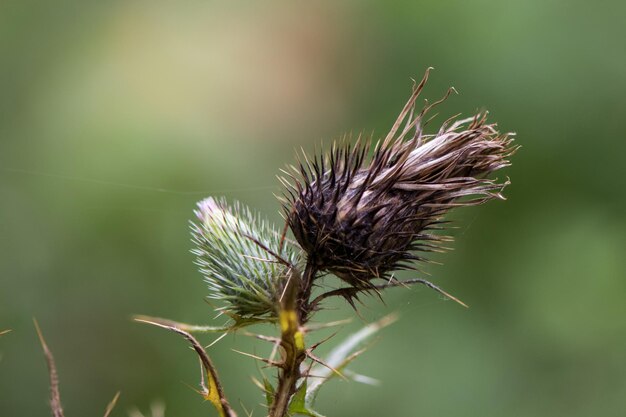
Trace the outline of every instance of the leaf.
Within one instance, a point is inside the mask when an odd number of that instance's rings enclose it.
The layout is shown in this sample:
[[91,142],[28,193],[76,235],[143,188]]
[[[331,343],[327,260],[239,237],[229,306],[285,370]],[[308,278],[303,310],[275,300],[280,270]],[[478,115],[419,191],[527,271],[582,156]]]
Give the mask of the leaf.
[[307,386],[307,382],[308,381],[304,380],[297,391],[293,396],[290,403],[289,408],[290,412],[297,412],[305,408],[305,399]]
[[295,415],[301,415],[313,417],[325,417],[308,407],[306,403],[307,383],[305,379],[296,392],[293,396],[289,405],[288,414],[292,416]]
[[265,396],[266,397],[266,401],[268,408],[271,407],[273,401],[275,390],[271,383],[270,382],[267,378],[264,378],[263,380]]
[[145,318],[135,318],[135,321],[152,325],[169,330],[182,336],[191,346],[198,356],[205,374],[208,382],[208,386],[205,384],[204,375],[201,381],[202,390],[201,394],[205,400],[209,400],[213,405],[221,417],[236,417],[236,414],[226,399],[223,389],[217,375],[217,371],[205,349],[200,344],[191,334],[175,326],[176,323],[166,320],[156,319],[160,321],[153,321]]
[[[314,378],[308,386],[305,398],[305,403],[307,407],[311,407],[315,400],[317,393],[322,385],[337,374],[333,370],[340,371],[365,350],[357,350],[363,343],[383,328],[395,322],[398,318],[397,314],[392,313],[373,323],[367,325],[357,332],[349,336],[341,343],[330,352],[325,362],[331,368],[318,366],[311,369],[311,374],[318,376]],[[360,375],[355,380],[363,379]]]

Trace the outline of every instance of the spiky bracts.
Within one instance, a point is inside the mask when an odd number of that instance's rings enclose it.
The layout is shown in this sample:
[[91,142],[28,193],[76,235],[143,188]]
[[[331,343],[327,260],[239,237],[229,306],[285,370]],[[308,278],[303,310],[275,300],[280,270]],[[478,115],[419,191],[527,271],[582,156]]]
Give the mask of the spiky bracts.
[[423,129],[428,111],[446,98],[452,90],[441,100],[425,107],[415,117],[414,105],[428,77],[427,71],[384,140],[376,144],[371,157],[369,144],[358,140],[355,145],[333,146],[329,153],[305,159],[286,180],[288,195],[283,204],[288,223],[296,239],[307,254],[307,261],[318,270],[333,273],[354,287],[373,288],[372,279],[388,278],[391,271],[416,267],[414,262],[424,259],[417,253],[442,250],[441,243],[450,238],[433,233],[441,223],[442,215],[454,207],[480,204],[495,198],[503,199],[501,192],[508,183],[489,179],[488,175],[510,164],[506,159],[516,151],[510,134],[500,134],[494,123],[488,123],[486,113],[480,113],[470,118],[458,120],[454,117],[445,121],[436,134],[424,134]]
[[297,265],[299,255],[288,245],[280,245],[281,236],[270,224],[255,215],[245,206],[236,201],[230,209],[224,199],[208,198],[197,203],[198,208],[194,212],[200,223],[191,222],[192,239],[196,246],[192,251],[197,257],[196,262],[209,287],[209,298],[223,302],[222,310],[242,318],[266,318],[272,320],[277,318],[280,292],[285,283],[286,275],[289,265]]
[[[193,251],[210,289],[209,297],[222,302],[220,309],[236,322],[218,327],[190,325],[141,315],[136,320],[172,330],[186,338],[199,355],[203,368],[202,395],[213,403],[221,416],[235,416],[218,382],[217,373],[205,350],[189,332],[227,332],[256,322],[273,321],[280,327],[280,337],[256,335],[259,339],[271,342],[274,347],[269,358],[241,352],[277,369],[277,385],[265,378],[258,384],[265,393],[270,417],[297,415],[319,415],[311,407],[319,386],[334,375],[351,376],[345,368],[361,351],[353,352],[359,343],[393,320],[385,319],[356,333],[323,360],[312,351],[328,339],[306,345],[313,330],[338,324],[312,325],[309,320],[327,298],[339,296],[344,298],[356,309],[354,301],[363,292],[378,292],[393,287],[417,284],[424,285],[461,304],[465,304],[428,281],[418,278],[399,281],[391,276],[394,270],[416,267],[424,252],[444,250],[441,243],[450,239],[436,232],[444,226],[442,218],[451,208],[480,204],[499,197],[508,183],[490,179],[491,174],[510,164],[506,159],[516,151],[510,134],[500,134],[485,112],[466,119],[449,118],[434,135],[424,133],[428,112],[445,98],[414,113],[415,103],[428,77],[428,70],[386,137],[371,148],[367,141],[358,140],[355,145],[334,145],[328,153],[304,161],[284,179],[287,190],[283,205],[287,222],[281,233],[239,204],[228,207],[225,201],[209,198],[200,202],[195,213],[200,222],[192,223],[193,239],[197,246]],[[333,273],[349,285],[329,289],[316,279],[324,273]],[[285,236],[289,226],[301,248],[295,248]],[[311,292],[314,286],[322,289],[318,295]]]

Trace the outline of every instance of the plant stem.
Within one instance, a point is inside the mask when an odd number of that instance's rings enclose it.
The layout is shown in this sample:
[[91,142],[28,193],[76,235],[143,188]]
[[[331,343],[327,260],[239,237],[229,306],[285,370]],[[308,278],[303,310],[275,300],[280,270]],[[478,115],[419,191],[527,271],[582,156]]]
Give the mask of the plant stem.
[[283,417],[287,414],[291,397],[296,391],[297,383],[301,376],[300,367],[306,356],[303,333],[301,329],[303,323],[306,319],[306,307],[310,293],[310,284],[316,271],[312,265],[307,264],[302,278],[299,272],[293,269],[284,292],[279,316],[281,329],[281,340],[280,344],[283,350],[283,361],[278,375],[279,380],[270,413],[270,417]]
[[286,415],[291,397],[295,392],[297,382],[300,376],[299,368],[300,360],[296,367],[291,367],[288,369],[284,369],[281,373],[277,390],[273,406],[269,417],[282,417]]
[[309,318],[309,314],[311,313],[311,303],[310,301],[312,290],[314,280],[318,271],[313,260],[309,260],[306,265],[298,297],[298,307],[297,305],[301,323],[303,324],[307,322]]

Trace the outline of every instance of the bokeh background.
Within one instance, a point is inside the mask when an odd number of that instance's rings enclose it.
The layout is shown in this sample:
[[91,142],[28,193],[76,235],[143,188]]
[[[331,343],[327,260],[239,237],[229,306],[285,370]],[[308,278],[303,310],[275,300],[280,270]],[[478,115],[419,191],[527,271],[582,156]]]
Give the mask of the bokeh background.
[[[439,98],[451,84],[461,92],[440,107],[440,121],[457,112],[467,115],[486,107],[503,131],[515,131],[522,148],[503,175],[512,177],[507,200],[457,212],[454,251],[440,259],[445,265],[426,268],[434,281],[472,306],[468,311],[423,288],[391,290],[384,304],[372,298],[342,335],[394,310],[402,314],[399,322],[384,330],[377,342],[354,365],[354,370],[382,380],[380,388],[335,380],[321,392],[318,409],[327,416],[626,416],[626,240],[625,199],[626,25],[626,2],[577,0],[381,2],[129,1],[6,1],[0,3],[0,327],[14,330],[0,339],[0,417],[48,415],[47,371],[31,320],[38,318],[58,363],[67,416],[100,415],[117,389],[122,391],[116,417],[135,406],[145,411],[155,399],[166,403],[168,416],[215,415],[189,387],[197,385],[197,361],[181,339],[167,332],[130,322],[130,315],[141,312],[194,323],[221,324],[204,300],[207,290],[194,266],[187,224],[196,201],[211,194],[241,200],[280,223],[276,175],[301,146],[308,151],[347,132],[385,134],[410,93],[411,81],[431,66],[436,67],[423,97]],[[249,377],[259,375],[258,365],[230,349],[264,353],[267,347],[235,334],[210,349],[230,397],[243,416],[239,401],[260,417],[262,396]],[[356,316],[339,302],[323,317],[337,319]]]

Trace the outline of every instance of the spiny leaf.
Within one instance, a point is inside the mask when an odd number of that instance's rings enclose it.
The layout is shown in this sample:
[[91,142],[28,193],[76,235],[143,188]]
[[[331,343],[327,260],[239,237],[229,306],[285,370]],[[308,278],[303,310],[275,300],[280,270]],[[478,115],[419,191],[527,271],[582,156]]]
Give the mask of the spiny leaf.
[[200,380],[203,390],[202,394],[205,399],[210,401],[217,411],[220,417],[238,417],[227,400],[218,378],[217,371],[210,358],[204,349],[200,344],[190,333],[171,325],[159,322],[142,319],[134,319],[136,321],[152,325],[169,330],[183,336],[195,351],[199,358],[208,380],[208,386],[204,383],[204,379]]
[[301,384],[297,391],[293,396],[291,400],[289,408],[290,412],[296,412],[305,408],[305,399],[307,386],[307,382],[305,378]]
[[323,417],[323,416],[310,408],[306,403],[307,383],[306,378],[301,384],[297,391],[293,396],[290,403],[288,411],[289,415],[301,415],[313,417]]
[[266,401],[268,408],[271,407],[275,393],[275,389],[267,378],[263,378],[263,382],[266,400]]
[[357,332],[347,337],[345,340],[332,350],[325,361],[331,368],[318,366],[312,369],[311,373],[319,377],[312,378],[307,390],[305,400],[307,406],[311,407],[315,400],[317,393],[322,385],[329,380],[336,374],[332,369],[340,371],[362,352],[357,350],[359,346],[383,328],[395,322],[398,318],[396,314],[390,314],[375,322],[367,325]]

